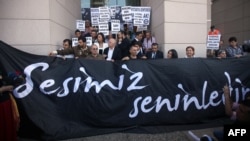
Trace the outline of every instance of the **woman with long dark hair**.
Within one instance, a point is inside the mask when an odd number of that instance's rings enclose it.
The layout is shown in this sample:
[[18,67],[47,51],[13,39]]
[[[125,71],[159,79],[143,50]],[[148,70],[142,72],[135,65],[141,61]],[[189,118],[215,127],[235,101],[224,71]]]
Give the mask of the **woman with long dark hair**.
[[176,50],[174,49],[170,49],[167,54],[167,58],[170,59],[178,58],[178,54]]

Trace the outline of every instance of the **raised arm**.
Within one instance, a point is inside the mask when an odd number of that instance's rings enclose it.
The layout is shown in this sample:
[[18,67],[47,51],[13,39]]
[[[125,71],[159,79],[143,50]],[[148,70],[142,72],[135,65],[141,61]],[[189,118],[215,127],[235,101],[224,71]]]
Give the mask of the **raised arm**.
[[231,99],[230,96],[230,87],[229,89],[228,85],[225,85],[223,88],[223,90],[225,98],[225,112],[228,116],[232,116],[233,112],[232,107],[233,104]]
[[0,87],[0,94],[5,92],[8,91],[12,91],[13,90],[13,86],[11,85],[8,85]]

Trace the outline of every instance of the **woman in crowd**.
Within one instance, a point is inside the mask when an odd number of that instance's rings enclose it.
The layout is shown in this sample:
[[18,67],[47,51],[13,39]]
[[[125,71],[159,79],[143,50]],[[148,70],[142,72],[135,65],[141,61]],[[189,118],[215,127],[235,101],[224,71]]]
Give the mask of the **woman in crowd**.
[[221,49],[219,51],[218,49],[217,56],[216,57],[220,59],[222,58],[226,58],[227,56],[226,55],[226,51]]
[[104,34],[100,32],[100,33],[97,34],[97,43],[93,43],[96,45],[97,45],[99,54],[103,54],[104,50],[104,49],[108,47],[108,45],[109,44],[105,43],[105,39]]
[[122,35],[121,31],[119,31],[116,36],[117,44],[121,44],[123,39],[123,35]]
[[186,49],[186,54],[185,58],[194,58],[195,56],[195,48],[192,46],[187,46]]
[[178,54],[176,50],[174,49],[170,49],[167,54],[167,58],[170,59],[178,58]]

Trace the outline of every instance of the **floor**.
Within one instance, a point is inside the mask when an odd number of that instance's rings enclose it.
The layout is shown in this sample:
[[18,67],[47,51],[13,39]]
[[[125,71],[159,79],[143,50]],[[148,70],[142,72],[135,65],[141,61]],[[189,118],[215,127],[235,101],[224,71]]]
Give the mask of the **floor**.
[[[155,134],[144,134],[126,133],[117,133],[101,135],[96,136],[79,138],[64,140],[62,141],[197,141],[196,139],[189,135],[188,131],[176,131],[174,132],[165,133]],[[220,130],[223,128],[221,127],[218,127],[214,128],[210,128],[195,130],[190,130],[193,134],[197,136],[198,138],[203,136],[204,135],[208,135],[214,138],[215,139],[212,134],[213,132],[213,130]],[[19,141],[34,141],[36,140],[26,139],[20,138]]]

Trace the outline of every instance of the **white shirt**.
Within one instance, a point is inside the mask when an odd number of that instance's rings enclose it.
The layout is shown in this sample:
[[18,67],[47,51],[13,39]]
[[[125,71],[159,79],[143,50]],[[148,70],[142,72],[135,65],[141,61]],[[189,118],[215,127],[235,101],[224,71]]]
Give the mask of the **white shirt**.
[[152,54],[151,58],[155,58],[156,54],[156,52],[152,52]]
[[183,58],[195,58],[195,55],[191,56],[193,57],[188,57],[187,55]]
[[144,38],[143,43],[143,48],[146,49],[150,49],[153,43],[156,43],[156,41],[155,37],[151,36],[152,37],[148,40],[147,38]]
[[106,60],[112,60],[113,53],[114,51],[114,47],[113,49],[109,48],[107,58]]
[[101,49],[99,44],[100,43],[95,43],[93,44],[97,45],[98,49],[98,52],[100,52],[100,49],[103,54],[104,50],[104,49],[108,47],[108,43],[103,43],[103,47]]

